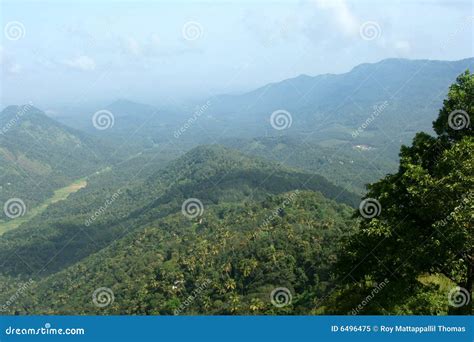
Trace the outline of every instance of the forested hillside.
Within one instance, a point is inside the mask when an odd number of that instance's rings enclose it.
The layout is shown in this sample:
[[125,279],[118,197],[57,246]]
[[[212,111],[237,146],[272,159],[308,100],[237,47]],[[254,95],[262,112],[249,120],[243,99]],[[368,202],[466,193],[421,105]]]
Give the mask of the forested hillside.
[[[121,180],[124,165],[116,166],[120,171],[114,175],[113,170],[105,170],[95,178],[92,178],[88,187],[71,196],[70,200],[58,203],[48,208],[44,213],[13,231],[8,232],[0,237],[0,256],[2,260],[2,273],[14,276],[46,274],[53,273],[101,249],[113,241],[145,224],[174,213],[179,212],[184,201],[189,198],[198,198],[205,206],[224,203],[263,199],[270,194],[277,194],[297,189],[319,191],[327,197],[355,207],[359,201],[358,196],[332,184],[319,175],[306,173],[286,168],[261,159],[251,158],[229,149],[212,145],[198,147],[146,177],[136,177],[136,173],[128,178]],[[51,256],[59,253],[61,257],[50,260]],[[97,216],[96,212],[101,208],[105,208]],[[132,160],[130,165],[136,165],[136,160]]]
[[[393,164],[372,160],[370,153],[356,158],[346,150],[310,144],[298,147],[299,138],[281,136],[247,139],[223,139],[224,145],[201,145],[185,152],[173,144],[160,145],[160,154],[152,147],[108,164],[108,154],[91,159],[85,148],[94,148],[95,138],[77,135],[38,113],[16,126],[17,135],[1,136],[3,156],[16,155],[15,163],[1,163],[10,175],[23,155],[30,164],[52,165],[61,154],[76,146],[79,154],[47,175],[57,175],[58,184],[93,170],[87,178],[87,185],[63,200],[53,203],[38,215],[0,236],[0,303],[11,303],[0,307],[2,312],[12,314],[285,314],[472,314],[472,289],[474,277],[474,206],[473,201],[474,173],[474,76],[467,70],[450,86],[438,116],[432,115],[434,135],[422,132],[416,134],[411,145],[401,146],[398,170],[386,175],[382,170],[393,168]],[[36,145],[31,155],[20,142],[37,137],[44,145],[44,151]],[[371,183],[363,199],[359,196],[364,182],[376,176],[381,180]],[[108,145],[100,145],[98,151],[106,151]],[[320,174],[345,187],[335,185]]]
[[[148,223],[139,230],[66,270],[37,282],[28,289],[28,294],[10,311],[18,313],[76,314],[80,313],[99,314],[277,314],[304,313],[312,308],[315,300],[327,292],[331,283],[331,268],[335,261],[335,253],[340,239],[351,232],[351,208],[326,199],[319,193],[303,191],[296,191],[276,196],[270,196],[260,202],[251,201],[243,204],[234,203],[205,206],[202,216],[191,219],[178,213]],[[269,300],[271,291],[280,285],[290,288],[293,294],[293,305],[281,309],[275,308]],[[91,300],[91,295],[96,288],[106,287],[112,290],[115,298],[114,302],[105,309],[98,309]],[[197,299],[188,306],[181,307],[190,294],[202,287]]]
[[[100,168],[110,150],[85,134],[62,125],[49,118],[38,109],[30,105],[22,106],[9,106],[0,113],[0,173],[1,177],[0,194],[0,202],[4,202],[11,198],[20,198],[25,202],[25,206],[31,209],[52,195],[53,191],[89,174]],[[4,216],[0,220],[9,218]]]

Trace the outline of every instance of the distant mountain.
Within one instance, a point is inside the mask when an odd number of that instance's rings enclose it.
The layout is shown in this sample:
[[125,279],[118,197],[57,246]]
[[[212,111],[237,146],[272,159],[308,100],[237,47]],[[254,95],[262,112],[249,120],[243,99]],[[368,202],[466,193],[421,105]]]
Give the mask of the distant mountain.
[[[343,74],[326,74],[312,77],[304,75],[270,84],[241,95],[224,95],[216,98],[209,109],[217,114],[227,117],[232,116],[239,120],[247,119],[268,120],[271,113],[282,108],[293,114],[293,126],[309,130],[318,127],[319,120],[326,119],[333,123],[353,125],[360,123],[354,119],[364,118],[372,112],[372,106],[388,100],[387,113],[398,114],[400,120],[416,119],[416,123],[424,125],[423,115],[425,110],[433,106],[437,110],[448,87],[461,72],[474,68],[474,57],[457,61],[411,60],[403,59],[387,59],[376,63],[362,64]],[[316,126],[304,126],[311,122]],[[383,120],[389,119],[384,115]],[[254,114],[259,114],[255,119]]]
[[[220,95],[196,102],[194,106],[177,106],[172,110],[165,110],[123,99],[97,110],[109,110],[115,117],[114,126],[102,131],[95,130],[91,121],[94,112],[81,116],[81,120],[69,117],[62,121],[67,124],[74,124],[89,132],[136,152],[143,148],[150,148],[171,142],[186,150],[200,144],[220,143],[229,137],[250,139],[264,137],[291,135],[305,142],[312,142],[327,146],[346,144],[351,146],[364,145],[378,149],[382,153],[381,157],[396,162],[399,146],[404,143],[409,143],[415,132],[422,130],[430,132],[432,118],[438,111],[449,86],[459,74],[468,69],[474,69],[474,57],[457,61],[390,59],[358,65],[349,72],[341,74],[326,74],[315,76],[302,75],[270,84],[240,95]],[[270,115],[276,110],[285,110],[291,114],[291,127],[278,131],[271,126]]]
[[[304,75],[270,84],[241,95],[224,95],[211,98],[207,118],[200,121],[200,125],[213,132],[218,127],[229,136],[252,137],[265,135],[300,134],[306,140],[329,143],[348,142],[359,144],[383,145],[389,143],[397,143],[396,154],[400,143],[409,141],[417,130],[431,131],[431,123],[433,116],[439,109],[449,86],[459,74],[468,69],[474,69],[474,57],[457,61],[412,60],[402,59],[387,59],[376,63],[362,64],[343,74],[326,74],[312,77]],[[270,124],[270,117],[273,112],[282,109],[291,113],[292,124],[288,129],[277,131]],[[362,131],[354,135],[360,126]]]
[[[72,116],[62,116],[59,120],[65,124],[77,127],[104,140],[114,144],[120,144],[122,150],[132,154],[141,151],[145,148],[152,148],[164,142],[168,142],[174,129],[181,123],[188,114],[175,111],[164,110],[157,107],[124,99],[120,99],[104,107],[99,107],[94,111]],[[94,123],[94,116],[98,112],[98,117],[102,116],[108,120],[104,124],[104,129],[98,129]]]
[[[353,206],[358,205],[359,197],[329,182],[321,176],[284,167],[272,162],[246,156],[236,151],[219,146],[203,146],[194,149],[142,180],[130,177],[128,182],[109,182],[113,175],[104,173],[100,182],[93,179],[87,188],[68,199],[49,208],[43,214],[20,227],[0,236],[0,255],[2,273],[6,275],[30,275],[40,271],[44,274],[54,273],[103,248],[125,234],[150,224],[168,215],[181,212],[184,201],[190,198],[197,198],[205,207],[230,203],[242,203],[249,201],[263,200],[268,196],[295,190],[309,190],[319,192],[327,198]],[[98,215],[94,215],[105,203],[110,203]],[[60,253],[59,257],[50,260],[52,255]],[[13,250],[17,257],[11,257]]]
[[64,186],[75,180],[98,170],[109,150],[100,145],[96,140],[80,132],[63,125],[51,119],[38,109],[29,105],[23,106],[9,106],[0,113],[0,203],[12,198],[20,198],[31,208],[53,194],[54,190]]

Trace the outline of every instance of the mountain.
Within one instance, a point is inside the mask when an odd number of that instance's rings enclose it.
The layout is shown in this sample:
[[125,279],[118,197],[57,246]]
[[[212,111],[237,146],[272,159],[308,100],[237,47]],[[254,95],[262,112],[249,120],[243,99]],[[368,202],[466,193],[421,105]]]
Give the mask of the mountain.
[[[245,203],[225,203],[205,206],[201,216],[190,218],[178,212],[148,223],[138,230],[114,242],[110,246],[74,265],[46,278],[31,281],[20,298],[6,310],[12,314],[247,314],[271,314],[306,313],[313,309],[312,301],[323,296],[330,290],[331,270],[336,249],[341,238],[349,234],[352,229],[351,221],[352,209],[346,205],[337,203],[311,191],[291,191],[293,192],[269,196],[264,201],[249,201]],[[270,297],[273,289],[286,286],[293,295],[293,304],[280,310],[271,304]],[[185,301],[197,290],[199,294],[191,305]],[[2,292],[0,299],[6,298],[15,290]],[[100,303],[111,304],[102,308],[94,304]]]
[[474,67],[474,57],[457,61],[412,60],[402,59],[388,59],[375,63],[362,64],[343,74],[326,74],[312,77],[304,75],[270,84],[241,95],[225,95],[217,97],[212,103],[209,110],[216,115],[227,118],[235,117],[237,121],[247,121],[263,124],[268,121],[272,112],[279,109],[285,109],[293,115],[292,127],[312,132],[316,128],[320,129],[330,124],[337,124],[356,129],[373,111],[373,106],[387,101],[388,103],[382,114],[383,118],[374,124],[381,127],[389,127],[386,121],[404,124],[411,124],[410,130],[422,129],[427,130],[431,129],[432,113],[437,111],[448,88],[458,75],[467,69]]
[[349,146],[322,146],[318,143],[307,141],[303,142],[300,138],[292,136],[276,136],[247,139],[231,138],[221,141],[223,145],[239,150],[243,153],[275,161],[288,166],[319,174],[335,184],[344,188],[349,191],[361,195],[365,193],[365,186],[397,168],[397,162],[387,158],[378,158],[378,150],[373,148],[365,149]]
[[[78,114],[76,108],[74,114],[58,116],[57,119],[64,124],[69,126],[76,127],[90,134],[100,138],[112,144],[119,144],[121,148],[122,156],[127,154],[131,155],[140,152],[144,149],[147,149],[158,146],[169,141],[173,131],[179,124],[184,122],[188,114],[181,111],[177,111],[159,108],[154,106],[124,99],[119,99],[103,107],[98,107],[93,110],[89,108],[83,111]],[[99,118],[103,119],[102,123],[99,122]],[[100,129],[96,129],[98,125]]]
[[67,127],[51,119],[38,109],[30,105],[22,106],[9,106],[0,113],[0,171],[1,177],[0,190],[0,200],[2,204],[10,198],[19,198],[25,203],[27,208],[32,208],[53,195],[54,190],[60,188],[101,168],[103,161],[110,150],[100,145],[96,140],[83,133]]
[[[354,207],[359,204],[359,197],[329,182],[321,176],[284,167],[272,162],[246,156],[238,152],[219,146],[199,146],[153,173],[144,179],[129,177],[127,181],[111,182],[110,178],[115,176],[105,171],[96,178],[92,178],[88,187],[73,195],[70,199],[50,206],[44,213],[12,231],[0,236],[0,257],[3,274],[12,276],[27,275],[39,276],[56,272],[98,251],[122,236],[169,215],[181,212],[183,203],[190,198],[197,198],[204,207],[229,203],[240,203],[263,200],[268,196],[295,190],[309,190],[319,192],[326,197]],[[57,256],[51,260],[52,254]]]

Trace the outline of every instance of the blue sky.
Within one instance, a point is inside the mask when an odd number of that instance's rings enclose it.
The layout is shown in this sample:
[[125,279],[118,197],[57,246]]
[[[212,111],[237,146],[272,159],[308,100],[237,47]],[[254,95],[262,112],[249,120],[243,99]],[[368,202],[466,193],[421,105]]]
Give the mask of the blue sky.
[[348,71],[358,64],[392,57],[455,60],[473,56],[473,39],[474,17],[472,1],[366,1],[322,0],[300,1],[112,1],[42,1],[2,0],[1,7],[2,38],[0,46],[1,82],[1,106],[31,101],[41,107],[76,102],[111,101],[120,97],[155,104],[165,99],[182,100],[203,98],[220,93],[242,92],[269,83],[303,74],[339,73]]

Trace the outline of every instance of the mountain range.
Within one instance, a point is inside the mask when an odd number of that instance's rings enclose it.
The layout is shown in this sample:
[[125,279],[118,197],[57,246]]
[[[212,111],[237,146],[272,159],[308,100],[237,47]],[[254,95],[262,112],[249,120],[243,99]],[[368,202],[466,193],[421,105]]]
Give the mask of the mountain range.
[[[474,58],[454,62],[392,59],[358,66],[348,73],[337,75],[301,76],[265,86],[243,94],[215,96],[184,108],[163,109],[122,99],[97,110],[110,116],[109,128],[99,128],[93,123],[94,112],[81,116],[59,116],[60,123],[31,105],[6,107],[0,114],[0,203],[6,207],[10,199],[23,201],[25,212],[18,218],[9,216],[5,208],[0,221],[0,302],[5,302],[18,291],[19,284],[28,282],[28,290],[11,306],[1,310],[13,314],[254,314],[320,313],[319,300],[333,300],[334,266],[343,241],[352,235],[359,219],[354,216],[367,185],[397,168],[397,152],[419,130],[429,131],[450,85],[461,72],[474,66]],[[267,301],[270,290],[284,286],[294,295],[293,305],[280,310]],[[103,309],[91,300],[91,294],[102,288],[110,290],[116,302]],[[203,284],[202,294],[192,306],[183,304]],[[282,128],[271,114],[285,115]]]

